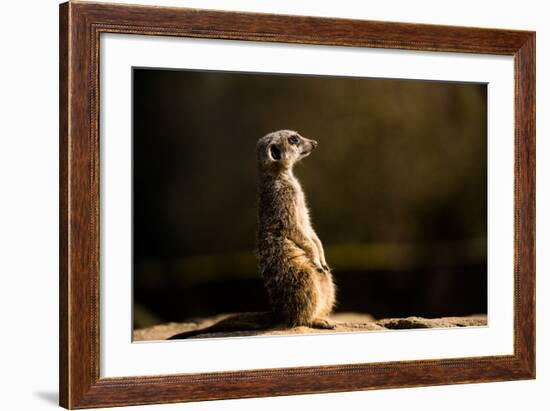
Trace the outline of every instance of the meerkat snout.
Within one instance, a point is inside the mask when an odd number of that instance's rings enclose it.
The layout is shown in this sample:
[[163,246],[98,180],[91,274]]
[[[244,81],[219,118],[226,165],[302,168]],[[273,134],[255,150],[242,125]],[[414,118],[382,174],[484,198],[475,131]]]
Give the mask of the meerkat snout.
[[295,131],[291,130],[280,130],[268,134],[260,139],[257,146],[258,150],[258,158],[261,168],[277,171],[285,170],[290,168],[296,163],[302,159],[310,155],[313,150],[318,146],[318,142],[314,140],[305,138]]
[[307,140],[306,138],[307,143],[305,145],[304,149],[301,154],[305,157],[306,156],[310,154],[313,150],[317,148],[318,144],[318,142],[314,140]]

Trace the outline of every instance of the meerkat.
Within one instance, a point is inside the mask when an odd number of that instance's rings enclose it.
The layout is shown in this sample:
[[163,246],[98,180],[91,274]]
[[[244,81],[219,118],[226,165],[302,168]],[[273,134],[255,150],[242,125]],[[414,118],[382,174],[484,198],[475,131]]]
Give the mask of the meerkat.
[[258,222],[256,240],[256,252],[259,270],[268,294],[271,310],[267,312],[235,314],[207,328],[180,333],[169,339],[182,339],[205,333],[235,331],[261,330],[280,325],[291,327],[302,326],[324,329],[332,329],[336,327],[328,318],[334,307],[336,290],[331,271],[326,262],[323,246],[312,225],[303,189],[293,172],[294,165],[311,154],[318,145],[316,141],[302,137],[299,133],[291,130],[281,130],[267,134],[257,141],[257,156],[259,181],[258,210]]
[[260,272],[269,296],[271,307],[276,319],[290,326],[307,326],[315,328],[335,328],[327,319],[335,303],[335,287],[332,275],[326,261],[323,246],[312,226],[303,190],[293,171],[294,165],[311,154],[319,143],[303,137],[295,131],[281,130],[266,135],[257,142],[257,150],[259,181],[259,212],[257,236],[257,252]]

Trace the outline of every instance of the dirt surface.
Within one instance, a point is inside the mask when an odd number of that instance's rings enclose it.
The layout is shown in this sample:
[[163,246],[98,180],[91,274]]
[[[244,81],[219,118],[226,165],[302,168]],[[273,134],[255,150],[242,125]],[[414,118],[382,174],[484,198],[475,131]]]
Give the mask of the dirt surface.
[[[206,333],[190,338],[219,338],[224,337],[289,335],[313,333],[356,332],[361,332],[402,329],[437,328],[487,326],[487,318],[484,314],[464,317],[446,317],[429,319],[420,317],[392,318],[376,320],[371,315],[355,313],[337,313],[331,316],[331,320],[336,324],[336,328],[332,330],[322,330],[305,327],[297,327],[291,328],[275,327],[262,331],[245,331]],[[133,334],[134,341],[142,341],[163,340],[182,332],[206,328],[232,314],[227,314],[203,319],[196,319],[192,321],[180,323],[167,323],[141,329],[135,330]]]

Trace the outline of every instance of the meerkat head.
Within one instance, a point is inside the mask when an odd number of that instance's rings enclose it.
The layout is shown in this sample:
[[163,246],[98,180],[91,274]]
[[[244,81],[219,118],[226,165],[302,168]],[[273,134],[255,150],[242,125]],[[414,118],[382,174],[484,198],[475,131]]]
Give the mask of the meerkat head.
[[280,130],[268,134],[258,140],[257,146],[259,166],[263,169],[278,172],[291,169],[297,162],[306,157],[317,147],[318,143],[314,140],[305,138],[296,132],[291,130]]

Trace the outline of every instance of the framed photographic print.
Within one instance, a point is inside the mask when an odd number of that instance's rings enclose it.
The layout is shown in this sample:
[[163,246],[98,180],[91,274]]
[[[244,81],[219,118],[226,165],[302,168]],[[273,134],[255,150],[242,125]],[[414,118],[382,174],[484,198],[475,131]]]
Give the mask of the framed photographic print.
[[535,377],[535,32],[93,3],[77,1],[60,5],[60,404],[68,409],[527,379]]

